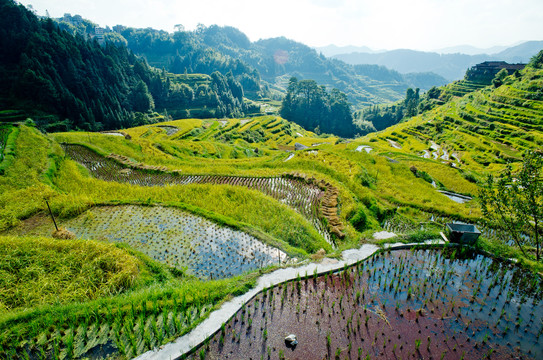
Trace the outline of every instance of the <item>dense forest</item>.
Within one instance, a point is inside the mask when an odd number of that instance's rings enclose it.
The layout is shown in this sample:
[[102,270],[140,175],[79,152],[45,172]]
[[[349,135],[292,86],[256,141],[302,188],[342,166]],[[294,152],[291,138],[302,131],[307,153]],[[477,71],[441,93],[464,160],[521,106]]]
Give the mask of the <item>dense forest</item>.
[[[399,100],[408,87],[418,87],[423,89],[446,84],[446,79],[432,73],[402,74],[382,67],[368,66],[354,67],[338,60],[327,58],[308,46],[282,37],[251,42],[244,33],[233,27],[208,26],[200,25],[193,31],[187,31],[180,24],[174,33],[149,28],[137,29],[119,25],[104,29],[104,40],[127,45],[135,54],[145,57],[150,65],[178,74],[193,73],[211,74],[214,70],[224,74],[231,72],[244,88],[246,96],[252,99],[270,97],[281,98],[286,91],[289,77],[295,76],[300,79],[311,79],[328,88],[336,88],[345,93],[356,109],[368,105]],[[66,15],[56,20],[66,30],[89,37],[94,36],[95,25],[79,16]]]
[[[74,35],[78,34],[87,38],[96,37],[97,28],[102,31],[104,41],[126,46],[135,53],[146,58],[150,65],[160,69],[164,69],[175,74],[188,74],[195,73],[211,75],[213,72],[217,71],[223,74],[231,73],[234,77],[243,87],[245,92],[252,97],[256,97],[261,92],[260,77],[259,72],[245,62],[225,54],[218,50],[206,44],[200,37],[211,38],[203,34],[205,27],[201,26],[193,32],[183,31],[182,25],[178,26],[177,31],[172,34],[162,30],[157,30],[149,28],[139,29],[118,25],[111,28],[102,29],[92,22],[77,15],[66,14],[62,17],[55,19],[60,28]],[[222,37],[223,44],[208,40],[223,50],[232,41]],[[244,42],[251,44],[244,34],[240,33],[237,47]],[[235,39],[235,35],[230,35]]]
[[323,86],[319,86],[314,80],[303,80],[299,81],[294,77],[290,79],[286,95],[283,101],[280,113],[283,118],[294,122],[300,125],[306,129],[318,133],[330,133],[345,137],[354,137],[356,129],[353,123],[353,119],[351,110],[345,94],[336,89],[327,92]]
[[84,129],[96,131],[106,129],[129,127],[153,121],[152,111],[176,110],[191,105],[206,108],[201,116],[240,116],[248,109],[243,100],[243,86],[229,73],[225,75],[213,71],[207,82],[194,89],[182,84],[173,84],[168,73],[151,68],[144,59],[137,57],[124,44],[106,41],[102,46],[97,40],[88,39],[77,32],[73,33],[64,30],[50,18],[40,19],[24,7],[10,0],[1,0],[0,7],[3,16],[0,20],[0,72],[3,80],[0,84],[0,105],[4,108],[24,109],[37,120],[39,126],[46,130]]

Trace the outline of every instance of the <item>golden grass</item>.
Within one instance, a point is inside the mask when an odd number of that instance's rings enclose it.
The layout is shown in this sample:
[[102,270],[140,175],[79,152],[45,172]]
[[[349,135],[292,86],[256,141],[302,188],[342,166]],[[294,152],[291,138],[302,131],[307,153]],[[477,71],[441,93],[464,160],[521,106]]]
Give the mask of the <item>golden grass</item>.
[[61,304],[76,301],[83,301],[116,294],[132,287],[135,283],[143,263],[138,259],[112,244],[92,241],[74,240],[61,240],[43,237],[10,237],[0,236],[0,303],[4,311],[50,304]]

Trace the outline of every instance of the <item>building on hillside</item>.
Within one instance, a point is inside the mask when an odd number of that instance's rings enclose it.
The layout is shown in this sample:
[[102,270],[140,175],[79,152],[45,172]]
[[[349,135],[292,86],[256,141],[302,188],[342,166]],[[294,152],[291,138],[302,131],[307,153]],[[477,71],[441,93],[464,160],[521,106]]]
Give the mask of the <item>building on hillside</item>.
[[102,45],[103,45],[105,41],[104,34],[104,28],[99,27],[95,27],[95,34],[93,38],[94,39],[96,39],[99,44]]
[[522,63],[514,64],[510,64],[504,61],[485,61],[485,62],[478,64],[473,67],[472,68],[484,70],[485,69],[489,69],[496,70],[496,72],[500,71],[501,69],[505,69],[509,71],[523,70],[526,65],[527,64],[520,64]]
[[465,80],[487,85],[491,84],[493,79],[500,70],[505,69],[511,74],[516,71],[524,69],[526,65],[521,63],[515,64],[510,64],[504,61],[486,61],[476,65],[467,70],[465,77]]

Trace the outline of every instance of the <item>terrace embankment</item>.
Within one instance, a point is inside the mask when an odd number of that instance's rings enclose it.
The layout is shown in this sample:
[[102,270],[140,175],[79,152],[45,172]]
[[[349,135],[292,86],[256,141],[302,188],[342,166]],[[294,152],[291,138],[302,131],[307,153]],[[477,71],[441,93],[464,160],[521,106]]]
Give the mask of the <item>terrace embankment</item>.
[[68,156],[84,166],[97,178],[108,181],[124,182],[141,186],[162,186],[168,184],[223,184],[241,186],[260,191],[291,207],[308,219],[325,239],[330,243],[332,234],[339,238],[344,238],[343,231],[344,227],[338,215],[338,189],[327,182],[296,173],[286,174],[282,176],[268,177],[248,177],[221,175],[192,175],[182,174],[178,171],[168,171],[165,167],[147,165],[135,162],[124,156],[115,154],[111,154],[105,157],[82,145],[64,144],[63,146]]

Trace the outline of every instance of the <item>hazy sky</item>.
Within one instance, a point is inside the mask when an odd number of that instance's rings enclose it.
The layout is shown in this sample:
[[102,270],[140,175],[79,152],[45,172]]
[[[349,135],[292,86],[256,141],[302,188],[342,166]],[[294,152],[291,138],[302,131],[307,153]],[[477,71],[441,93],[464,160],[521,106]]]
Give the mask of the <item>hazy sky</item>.
[[119,24],[136,27],[149,27],[172,31],[175,24],[182,24],[189,30],[194,29],[199,22],[207,26],[214,24],[234,26],[247,34],[252,41],[264,38],[283,36],[313,46],[322,46],[331,44],[344,45],[368,46],[374,49],[386,49],[407,48],[423,50],[437,49],[450,46],[467,44],[484,48],[500,45],[509,45],[527,40],[543,40],[543,0],[274,0],[268,1],[250,0],[29,0],[20,0],[24,5],[32,4],[41,16],[48,10],[51,17],[60,17],[65,13],[78,14],[102,26]]

